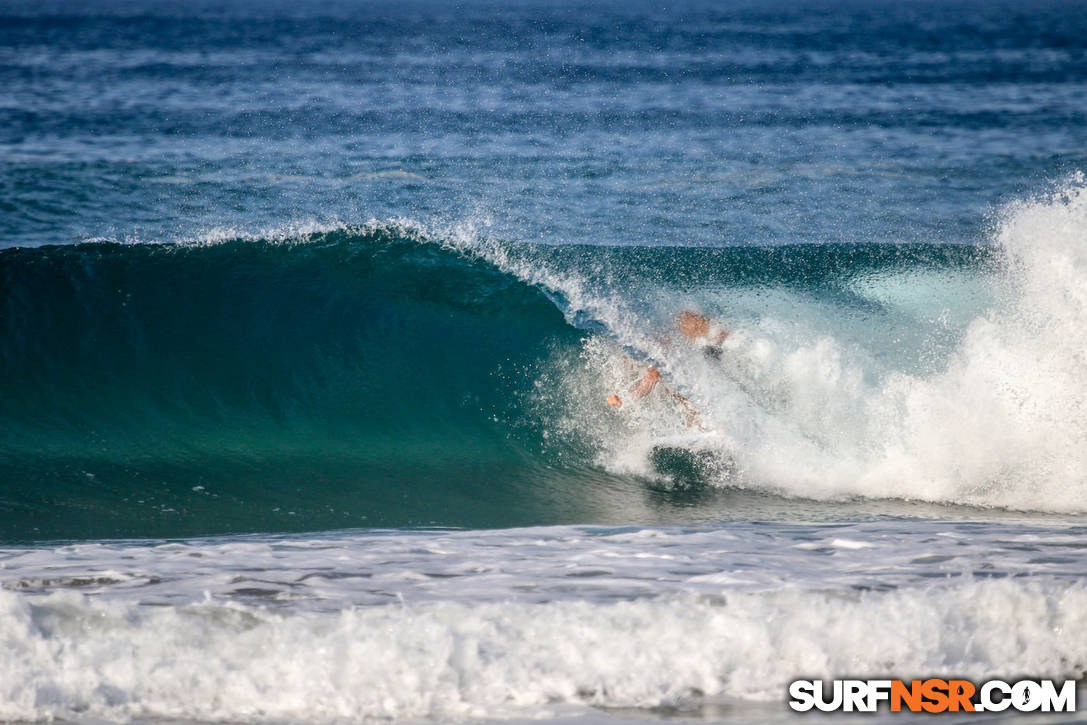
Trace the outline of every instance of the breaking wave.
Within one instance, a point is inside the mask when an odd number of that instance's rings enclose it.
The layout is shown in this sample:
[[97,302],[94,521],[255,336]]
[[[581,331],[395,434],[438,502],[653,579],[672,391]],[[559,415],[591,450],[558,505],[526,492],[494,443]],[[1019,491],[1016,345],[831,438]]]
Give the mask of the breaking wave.
[[[499,526],[592,520],[601,514],[589,490],[639,496],[647,480],[672,487],[725,486],[808,498],[883,497],[1051,511],[1082,511],[1087,477],[1087,366],[1080,338],[1087,325],[1087,193],[1082,178],[1051,195],[1006,209],[989,245],[821,245],[721,248],[542,246],[497,241],[470,229],[440,230],[398,221],[181,244],[93,243],[0,251],[3,314],[0,326],[0,513],[18,539],[85,535],[170,535],[371,525]],[[657,392],[616,412],[602,403],[609,393],[628,391],[649,363],[661,369],[667,389],[689,398],[706,432],[693,433],[671,396]],[[717,358],[677,342],[673,318],[687,308],[708,315],[730,332]]]

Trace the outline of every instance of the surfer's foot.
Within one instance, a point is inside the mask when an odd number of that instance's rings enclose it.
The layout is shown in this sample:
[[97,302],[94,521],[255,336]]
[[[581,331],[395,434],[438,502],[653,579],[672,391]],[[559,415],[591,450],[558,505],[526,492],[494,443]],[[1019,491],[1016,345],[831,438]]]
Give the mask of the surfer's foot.
[[613,394],[607,398],[607,405],[618,408],[622,406],[622,402],[618,395]]

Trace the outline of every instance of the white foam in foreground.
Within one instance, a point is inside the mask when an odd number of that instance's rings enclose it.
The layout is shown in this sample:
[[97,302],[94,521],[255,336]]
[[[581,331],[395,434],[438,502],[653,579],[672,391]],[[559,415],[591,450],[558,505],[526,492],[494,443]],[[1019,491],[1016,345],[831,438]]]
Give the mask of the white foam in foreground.
[[90,599],[69,591],[34,600],[20,594],[0,591],[0,719],[88,718],[179,718],[203,720],[327,720],[548,716],[547,706],[561,703],[642,707],[689,702],[700,697],[783,701],[787,681],[800,676],[953,674],[975,678],[1016,675],[1078,677],[1087,666],[1087,592],[1081,584],[1009,580],[968,582],[951,587],[888,591],[739,593],[714,598],[683,596],[605,603],[574,601],[466,604],[449,602],[352,608],[336,614],[277,611],[212,600],[179,607],[151,607]]

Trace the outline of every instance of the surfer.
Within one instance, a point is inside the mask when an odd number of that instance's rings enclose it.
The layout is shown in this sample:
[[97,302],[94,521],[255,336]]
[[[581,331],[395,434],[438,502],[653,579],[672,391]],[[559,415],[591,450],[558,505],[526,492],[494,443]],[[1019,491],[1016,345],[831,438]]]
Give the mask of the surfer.
[[[727,331],[713,323],[708,317],[686,309],[678,314],[676,320],[677,328],[684,339],[693,346],[698,346],[706,356],[718,361],[722,354],[721,344],[727,336]],[[661,380],[661,374],[655,367],[649,366],[647,371],[631,392],[633,399],[642,399],[655,389]],[[677,392],[669,390],[671,396],[681,404],[687,413],[689,424],[701,427],[698,416],[698,411],[694,408],[689,399]],[[618,408],[624,404],[618,394],[613,394],[607,398],[608,405]]]

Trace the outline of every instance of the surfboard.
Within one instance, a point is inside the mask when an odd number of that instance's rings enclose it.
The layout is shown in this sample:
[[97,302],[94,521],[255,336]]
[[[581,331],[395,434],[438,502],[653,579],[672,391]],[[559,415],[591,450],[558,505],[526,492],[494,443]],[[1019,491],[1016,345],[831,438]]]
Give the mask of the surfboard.
[[650,462],[657,473],[671,480],[672,484],[682,487],[702,486],[712,480],[730,477],[732,469],[731,457],[724,450],[725,437],[714,431],[694,431],[653,438]]

